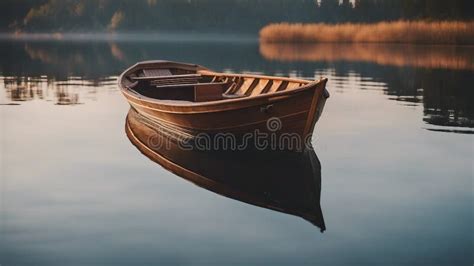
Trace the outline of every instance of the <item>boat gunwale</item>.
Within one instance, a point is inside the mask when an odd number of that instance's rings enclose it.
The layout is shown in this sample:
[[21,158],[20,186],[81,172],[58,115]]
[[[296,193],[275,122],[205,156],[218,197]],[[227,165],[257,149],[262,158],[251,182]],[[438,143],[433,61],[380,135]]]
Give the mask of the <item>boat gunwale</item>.
[[[327,82],[327,78],[323,78],[314,81],[284,77],[279,77],[263,75],[226,73],[216,72],[210,70],[202,66],[184,63],[159,60],[152,60],[139,62],[125,70],[118,78],[118,85],[120,89],[125,95],[134,99],[140,102],[145,102],[151,104],[155,107],[161,106],[164,107],[181,107],[185,108],[202,107],[212,107],[234,103],[244,102],[248,101],[275,97],[291,95],[306,90],[317,87],[318,84],[322,82]],[[193,67],[201,73],[218,76],[253,78],[279,80],[305,84],[295,89],[279,91],[270,93],[261,94],[253,96],[231,99],[224,99],[215,101],[203,102],[160,100],[142,95],[125,86],[122,81],[128,74],[141,68],[148,68],[157,64],[168,64],[187,67]],[[159,109],[160,111],[167,112],[174,112],[176,111],[164,110]]]

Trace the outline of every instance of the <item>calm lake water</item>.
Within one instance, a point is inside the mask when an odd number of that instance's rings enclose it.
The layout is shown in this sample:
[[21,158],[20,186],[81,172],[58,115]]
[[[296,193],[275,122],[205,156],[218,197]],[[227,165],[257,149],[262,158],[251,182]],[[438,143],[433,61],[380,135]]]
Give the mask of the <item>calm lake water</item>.
[[[245,38],[218,40],[212,38],[195,41],[180,38],[173,40],[143,40],[139,42],[120,40],[0,41],[0,167],[0,265],[104,265],[225,264],[398,265],[472,265],[473,256],[474,64],[474,47],[349,45],[318,45],[314,46],[260,45],[257,41]],[[117,88],[115,79],[122,70],[138,60],[161,59],[197,63],[218,71],[247,72],[310,78],[328,77],[331,96],[314,133],[314,148],[321,167],[321,208],[327,230],[321,234],[318,227],[299,217],[255,206],[210,192],[168,171],[142,154],[127,138],[124,124],[130,107]],[[236,160],[239,167],[253,169],[259,166]],[[287,179],[297,179],[298,169],[289,169]],[[258,179],[262,173],[256,169],[253,178]]]

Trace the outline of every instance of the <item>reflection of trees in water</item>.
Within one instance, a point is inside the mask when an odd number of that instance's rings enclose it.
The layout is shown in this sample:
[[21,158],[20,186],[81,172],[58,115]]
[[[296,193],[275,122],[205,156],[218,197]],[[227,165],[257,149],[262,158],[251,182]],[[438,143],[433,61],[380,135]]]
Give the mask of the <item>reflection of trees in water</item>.
[[[88,98],[94,99],[98,88],[104,84],[106,85],[114,82],[114,79],[99,81],[85,81],[72,78],[67,81],[55,81],[54,79],[42,78],[20,77],[9,77],[1,79],[1,80],[6,91],[7,98],[14,102],[21,101],[29,101],[37,99],[48,101],[52,101],[58,105],[74,105],[81,104],[80,98],[86,93]],[[92,88],[92,90],[83,90],[86,88]]]
[[41,85],[42,81],[38,79],[29,80],[26,78],[4,78],[3,81],[7,94],[7,97],[14,101],[27,101],[35,99],[45,99],[45,91],[43,90]]
[[470,102],[474,97],[469,85],[474,82],[474,48],[457,46],[424,46],[402,45],[352,44],[262,44],[260,46],[260,52],[264,58],[279,62],[308,64],[310,62],[316,62],[320,64],[329,64],[334,67],[337,75],[346,76],[349,71],[354,71],[365,77],[370,77],[387,84],[385,90],[392,100],[403,101],[408,105],[422,103],[424,107],[424,121],[432,125],[449,126],[474,127],[474,110]]
[[67,63],[73,65],[84,64],[84,58],[82,53],[71,51],[71,53],[67,54],[67,57],[63,57],[59,54],[54,52],[47,49],[37,48],[32,47],[31,45],[25,44],[24,49],[27,55],[33,60],[38,60],[45,63],[52,64],[62,64]]
[[470,89],[470,85],[474,80],[472,71],[463,71],[432,69],[417,69],[409,68],[395,70],[389,69],[383,73],[383,77],[387,84],[387,93],[394,96],[394,100],[409,102],[422,102],[424,109],[424,121],[429,124],[441,126],[445,126],[474,127],[474,109],[472,105],[472,99],[474,99],[474,92]]
[[399,67],[408,66],[424,68],[435,68],[469,70],[474,70],[474,47],[454,46],[434,46],[412,45],[388,44],[301,44],[275,43],[267,43],[261,42],[259,47],[261,55],[266,59],[291,62],[294,61],[326,61],[330,62],[339,61],[345,61],[368,62],[384,65],[397,66]]
[[79,104],[79,97],[78,93],[70,93],[67,88],[62,87],[58,87],[55,92],[57,101],[56,104],[61,105],[72,105]]
[[[208,42],[121,42],[114,43],[100,42],[37,42],[25,43],[17,42],[0,42],[0,72],[5,76],[48,76],[51,80],[41,82],[53,87],[48,91],[56,91],[59,86],[63,86],[63,91],[52,100],[63,103],[78,103],[81,96],[71,96],[71,93],[79,93],[72,87],[89,86],[94,87],[108,85],[115,87],[114,80],[102,78],[116,76],[128,66],[142,60],[161,59],[197,63],[219,71],[228,70],[237,72],[246,71],[284,75],[291,73],[305,77],[313,77],[316,70],[332,69],[331,75],[342,77],[356,75],[387,84],[383,88],[392,100],[402,101],[409,105],[423,103],[425,119],[428,124],[448,126],[474,127],[474,111],[469,101],[474,97],[469,85],[474,83],[474,53],[470,47],[417,46],[355,45],[335,45],[327,44],[318,46],[319,51],[301,50],[295,55],[292,48],[277,49],[279,58],[266,59],[269,55],[254,43]],[[43,97],[47,90],[39,91],[31,86],[37,83],[30,78],[27,86],[23,83],[9,86],[11,99],[17,101]],[[342,92],[346,84],[341,82]],[[82,77],[75,80],[70,76]],[[329,85],[337,83],[333,80]]]
[[362,71],[362,75],[369,75],[383,81],[387,84],[386,93],[392,97],[390,99],[401,101],[413,104],[422,103],[424,108],[424,121],[431,125],[447,126],[474,127],[474,109],[472,105],[472,99],[474,99],[474,93],[470,88],[469,84],[474,83],[474,77],[472,71],[415,68],[371,67]]
[[123,54],[118,46],[110,46],[106,43],[66,42],[30,42],[10,41],[8,42],[0,42],[0,55],[3,59],[0,63],[0,71],[3,75],[22,76],[39,76],[46,75],[49,77],[53,77],[57,80],[65,80],[71,76],[79,76],[88,79],[94,80],[116,74],[126,65],[120,62],[123,58]]
[[473,73],[465,71],[461,73],[452,71],[447,73],[441,74],[437,71],[425,71],[420,74],[420,83],[426,88],[431,88],[423,90],[423,96],[424,112],[425,116],[424,121],[430,124],[444,126],[458,126],[474,128],[474,108],[472,101],[474,98],[474,92],[471,88],[474,81]]
[[71,76],[79,76],[89,80],[99,79],[103,77],[116,76],[127,67],[139,61],[157,59],[189,62],[201,64],[217,70],[228,69],[235,69],[236,71],[258,69],[263,72],[265,68],[265,63],[258,55],[255,50],[255,44],[250,42],[233,44],[229,42],[183,42],[179,41],[149,42],[114,42],[92,41],[88,42],[74,41],[53,41],[33,42],[11,41],[9,42],[0,42],[0,55],[2,59],[0,63],[0,72],[5,75],[20,76],[38,76],[45,75],[53,77],[57,80],[63,80]]

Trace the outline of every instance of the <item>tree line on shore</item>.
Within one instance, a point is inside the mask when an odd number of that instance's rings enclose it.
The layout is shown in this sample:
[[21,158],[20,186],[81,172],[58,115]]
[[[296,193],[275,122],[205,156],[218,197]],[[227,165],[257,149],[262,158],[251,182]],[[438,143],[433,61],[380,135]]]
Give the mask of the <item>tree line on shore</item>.
[[324,22],[329,23],[352,22],[372,22],[388,20],[413,20],[417,19],[436,20],[473,20],[474,1],[468,0],[313,0],[137,0],[133,1],[125,0],[1,0],[0,5],[0,31],[5,32],[20,31],[24,32],[105,31],[153,31],[242,32],[254,33],[267,24],[278,22]]

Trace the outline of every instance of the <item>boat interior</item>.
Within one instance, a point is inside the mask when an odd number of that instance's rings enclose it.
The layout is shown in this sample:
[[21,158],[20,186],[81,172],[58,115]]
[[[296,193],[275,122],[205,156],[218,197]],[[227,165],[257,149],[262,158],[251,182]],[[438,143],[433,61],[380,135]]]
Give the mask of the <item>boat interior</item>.
[[190,70],[176,67],[178,68],[140,68],[124,76],[121,82],[128,89],[138,94],[151,98],[159,100],[167,100],[197,102],[204,102],[249,97],[282,91],[295,89],[307,84],[307,81],[301,80],[282,78],[275,78],[251,75],[242,75],[221,73],[217,73],[207,70]]

